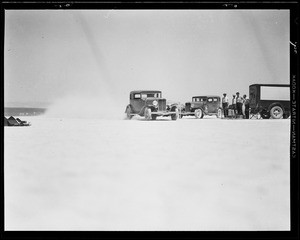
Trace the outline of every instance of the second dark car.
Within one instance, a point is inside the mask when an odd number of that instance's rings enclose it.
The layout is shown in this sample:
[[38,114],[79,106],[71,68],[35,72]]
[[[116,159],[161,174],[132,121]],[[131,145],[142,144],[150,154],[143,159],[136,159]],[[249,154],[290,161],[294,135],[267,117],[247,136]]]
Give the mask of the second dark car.
[[214,95],[210,95],[208,96],[196,96],[192,97],[192,101],[190,102],[185,103],[185,106],[179,114],[180,117],[187,116],[194,116],[199,119],[204,117],[202,116],[207,115],[211,116],[215,115],[220,118],[222,113],[221,102],[221,98],[218,96]]

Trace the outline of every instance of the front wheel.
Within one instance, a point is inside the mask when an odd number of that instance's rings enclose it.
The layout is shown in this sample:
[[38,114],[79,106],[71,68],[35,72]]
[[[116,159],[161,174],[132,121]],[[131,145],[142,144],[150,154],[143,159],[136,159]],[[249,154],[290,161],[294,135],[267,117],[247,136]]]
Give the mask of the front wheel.
[[171,115],[171,119],[173,120],[177,120],[179,116],[179,113],[177,107],[175,110],[176,113]]
[[198,119],[203,118],[203,111],[200,109],[196,109],[194,113],[196,118]]
[[279,106],[275,106],[271,108],[270,113],[271,117],[274,119],[279,119],[283,117],[283,109]]
[[145,119],[147,120],[151,120],[151,109],[149,108],[145,108],[144,113]]
[[128,120],[129,118],[129,121],[132,117],[131,112],[131,108],[129,107],[127,107],[126,112],[126,116]]

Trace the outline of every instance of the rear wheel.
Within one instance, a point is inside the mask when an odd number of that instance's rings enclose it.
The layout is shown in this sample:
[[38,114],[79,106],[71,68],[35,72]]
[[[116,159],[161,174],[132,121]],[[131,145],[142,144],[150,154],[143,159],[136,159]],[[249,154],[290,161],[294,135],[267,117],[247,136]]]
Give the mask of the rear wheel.
[[279,119],[283,117],[283,109],[279,106],[275,106],[271,108],[270,113],[271,117],[274,119]]
[[196,118],[198,119],[203,118],[203,111],[200,109],[196,109],[194,113]]
[[144,113],[145,119],[147,120],[151,120],[151,109],[149,108],[145,108]]
[[217,114],[217,118],[221,118],[222,116],[222,110],[223,109],[219,108]]

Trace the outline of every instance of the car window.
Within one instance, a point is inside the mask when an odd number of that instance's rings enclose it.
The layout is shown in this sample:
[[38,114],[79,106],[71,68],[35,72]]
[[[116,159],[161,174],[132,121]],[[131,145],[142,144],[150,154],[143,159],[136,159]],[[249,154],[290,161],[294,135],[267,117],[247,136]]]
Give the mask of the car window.
[[197,102],[205,102],[206,100],[206,98],[196,97],[192,98],[192,101]]
[[218,102],[218,98],[214,98],[213,100],[214,102]]
[[134,99],[140,99],[141,98],[141,94],[137,93],[139,94],[134,94]]
[[147,94],[141,94],[141,98],[144,99],[148,98],[147,97]]
[[208,98],[207,100],[208,102],[212,102],[214,100],[212,98]]

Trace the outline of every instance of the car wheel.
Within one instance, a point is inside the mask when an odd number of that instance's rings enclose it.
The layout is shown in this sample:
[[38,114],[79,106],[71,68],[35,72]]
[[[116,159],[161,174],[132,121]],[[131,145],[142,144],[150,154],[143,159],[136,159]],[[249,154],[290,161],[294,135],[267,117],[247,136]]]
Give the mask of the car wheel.
[[283,117],[283,109],[279,106],[275,106],[271,108],[270,113],[271,117],[274,119],[279,119]]
[[145,108],[144,113],[145,119],[147,120],[151,120],[151,109],[149,108]]
[[222,116],[222,109],[219,108],[217,114],[217,118],[221,118]]
[[131,108],[129,107],[127,107],[126,112],[126,116],[128,120],[129,118],[129,121],[132,117],[131,112]]
[[198,119],[203,118],[203,111],[200,109],[196,109],[194,113],[196,118]]
[[176,113],[171,115],[171,119],[173,120],[177,120],[179,116],[179,113],[177,107],[175,110]]

